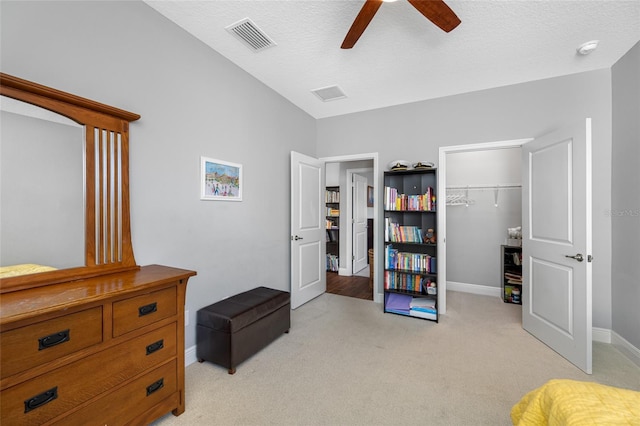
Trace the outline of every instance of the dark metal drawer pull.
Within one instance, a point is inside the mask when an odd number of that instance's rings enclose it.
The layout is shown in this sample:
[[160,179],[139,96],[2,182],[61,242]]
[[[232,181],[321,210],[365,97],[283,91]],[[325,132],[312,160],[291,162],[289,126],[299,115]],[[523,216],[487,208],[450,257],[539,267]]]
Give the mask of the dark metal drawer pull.
[[68,341],[70,340],[70,330],[68,329],[38,339],[39,343],[39,347],[38,350],[41,350],[49,348]]
[[57,390],[57,386],[55,387],[24,401],[25,409],[24,413],[26,413],[42,406],[58,398]]
[[160,340],[156,342],[151,344],[146,347],[146,355],[149,355],[163,348],[164,347],[163,340]]
[[154,302],[153,303],[143,306],[139,307],[138,309],[139,313],[139,317],[141,317],[152,313],[157,311],[157,304],[158,303]]
[[164,385],[163,381],[165,380],[162,377],[161,379],[150,385],[146,388],[147,392],[147,396],[148,396],[162,388]]

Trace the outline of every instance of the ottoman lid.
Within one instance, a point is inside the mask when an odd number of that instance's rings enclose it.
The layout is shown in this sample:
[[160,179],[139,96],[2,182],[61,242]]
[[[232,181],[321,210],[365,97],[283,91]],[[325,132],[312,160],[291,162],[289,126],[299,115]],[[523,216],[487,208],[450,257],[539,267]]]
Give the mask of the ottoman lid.
[[290,303],[290,295],[288,292],[272,289],[265,287],[259,287],[230,297],[201,309],[197,313],[197,324],[217,330],[231,333],[236,332],[265,316]]

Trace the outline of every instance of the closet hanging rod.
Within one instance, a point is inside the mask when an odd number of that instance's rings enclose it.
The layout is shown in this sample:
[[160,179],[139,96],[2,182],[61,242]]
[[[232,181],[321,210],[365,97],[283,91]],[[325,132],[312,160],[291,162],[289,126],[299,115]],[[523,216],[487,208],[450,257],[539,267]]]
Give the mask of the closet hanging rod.
[[515,189],[523,187],[521,184],[506,184],[504,185],[465,185],[447,186],[446,189],[459,190],[474,190],[495,189]]

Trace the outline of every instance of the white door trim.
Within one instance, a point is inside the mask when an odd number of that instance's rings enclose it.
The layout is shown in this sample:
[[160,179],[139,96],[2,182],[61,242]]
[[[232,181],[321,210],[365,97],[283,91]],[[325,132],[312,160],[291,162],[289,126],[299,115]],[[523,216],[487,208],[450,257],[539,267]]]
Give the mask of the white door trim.
[[438,174],[438,185],[437,192],[438,196],[437,207],[437,221],[438,225],[437,240],[437,255],[438,287],[438,306],[439,314],[446,314],[446,291],[447,287],[446,272],[446,157],[448,153],[456,153],[474,151],[479,151],[511,148],[518,147],[533,140],[533,138],[489,142],[440,147],[439,149]]
[[[352,207],[353,199],[353,192],[348,190],[347,192],[346,209],[344,209],[346,213],[346,218],[345,235],[349,235],[346,241],[346,254],[350,259],[353,254],[352,236],[353,232],[353,211]],[[373,168],[359,168],[355,169],[346,169],[346,179],[347,185],[352,184],[353,176],[355,174],[368,173],[373,171]],[[351,276],[353,273],[352,262],[345,262],[347,265],[342,274],[343,275]],[[343,209],[342,205],[340,209]]]
[[374,245],[374,267],[375,267],[373,288],[374,288],[373,296],[376,303],[382,303],[383,295],[380,284],[381,269],[380,264],[382,257],[381,253],[383,252],[382,241],[380,235],[382,229],[379,220],[379,202],[382,196],[383,183],[379,171],[379,154],[376,152],[372,153],[367,153],[319,158],[326,163],[335,163],[355,161],[365,161],[369,160],[373,161],[373,175],[375,196],[374,197]]

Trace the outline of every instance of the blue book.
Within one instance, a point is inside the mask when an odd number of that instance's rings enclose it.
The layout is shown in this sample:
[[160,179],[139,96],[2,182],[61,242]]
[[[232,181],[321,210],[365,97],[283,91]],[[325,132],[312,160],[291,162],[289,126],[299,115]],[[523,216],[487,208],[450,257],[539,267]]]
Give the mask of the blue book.
[[412,297],[408,295],[401,294],[395,293],[385,293],[385,309],[388,310],[401,311],[401,313],[408,313],[410,309],[410,305]]

